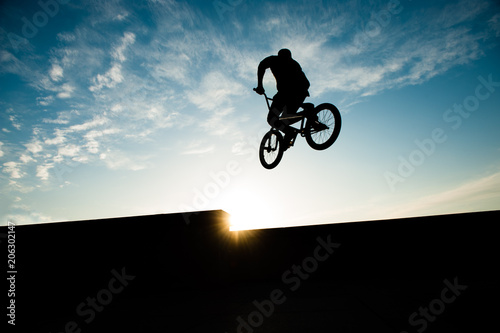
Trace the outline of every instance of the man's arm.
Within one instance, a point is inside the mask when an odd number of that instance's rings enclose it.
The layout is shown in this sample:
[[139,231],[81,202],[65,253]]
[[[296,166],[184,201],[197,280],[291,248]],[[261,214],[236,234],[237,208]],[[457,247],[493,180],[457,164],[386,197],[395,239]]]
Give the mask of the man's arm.
[[256,89],[256,93],[263,94],[265,91],[263,87],[263,79],[265,72],[269,67],[270,69],[271,57],[268,57],[263,60],[260,63],[258,67],[257,74],[258,84]]

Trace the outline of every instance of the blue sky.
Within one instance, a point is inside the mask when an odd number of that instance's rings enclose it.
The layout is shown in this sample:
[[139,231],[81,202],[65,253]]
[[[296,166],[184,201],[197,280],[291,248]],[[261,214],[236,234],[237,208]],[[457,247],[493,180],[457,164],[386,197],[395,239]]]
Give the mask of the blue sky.
[[[39,1],[4,1],[0,8],[0,212],[2,226],[9,220],[19,224],[217,209],[223,209],[234,215],[233,223],[248,228],[353,221],[500,209],[500,69],[499,64],[500,8],[495,1],[280,1],[175,1],[171,0],[129,1],[98,1],[55,0]],[[269,171],[260,165],[256,151],[261,138],[268,129],[264,99],[254,93],[257,63],[284,47],[289,48],[311,82],[310,103],[332,102],[342,111],[343,127],[338,141],[326,151],[314,151],[301,139],[286,153],[277,169]],[[264,86],[269,94],[275,92],[273,75],[267,72]]]

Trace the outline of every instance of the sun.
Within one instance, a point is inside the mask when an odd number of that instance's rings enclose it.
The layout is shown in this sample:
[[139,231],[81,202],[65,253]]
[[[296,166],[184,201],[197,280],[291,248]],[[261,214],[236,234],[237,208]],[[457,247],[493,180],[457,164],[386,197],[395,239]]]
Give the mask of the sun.
[[227,211],[231,215],[230,220],[230,231],[247,230],[267,228],[272,227],[272,218],[270,218],[268,213],[264,213],[261,209],[257,209],[249,207],[247,209],[235,210]]
[[230,230],[232,231],[268,228],[276,225],[276,216],[270,204],[253,192],[242,190],[234,191],[226,198],[223,204],[222,210],[223,209],[230,214]]

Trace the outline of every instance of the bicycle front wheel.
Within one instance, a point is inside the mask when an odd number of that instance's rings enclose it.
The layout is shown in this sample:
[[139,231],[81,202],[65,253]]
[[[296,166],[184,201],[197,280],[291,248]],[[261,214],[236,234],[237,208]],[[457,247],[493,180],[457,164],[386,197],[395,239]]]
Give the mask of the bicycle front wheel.
[[334,143],[340,134],[341,122],[341,116],[339,111],[333,104],[325,103],[317,106],[315,110],[319,124],[314,120],[308,119],[306,124],[305,137],[307,142],[313,149],[320,150],[326,149]]
[[259,151],[259,155],[260,161],[264,168],[268,169],[272,169],[278,165],[283,155],[283,138],[280,132],[276,130],[271,130],[265,134],[261,142]]

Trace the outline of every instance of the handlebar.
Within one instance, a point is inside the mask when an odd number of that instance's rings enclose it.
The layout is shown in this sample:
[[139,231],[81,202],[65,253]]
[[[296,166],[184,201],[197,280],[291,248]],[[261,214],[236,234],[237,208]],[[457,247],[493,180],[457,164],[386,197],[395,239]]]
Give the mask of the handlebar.
[[[269,98],[264,91],[262,94],[262,96],[263,94],[266,99],[267,100],[272,101],[272,98]],[[257,94],[257,88],[253,88],[253,92],[254,90]]]
[[[274,100],[273,99],[268,97],[264,91],[262,94],[263,95],[264,95],[268,109],[271,110],[271,106],[269,102],[270,101]],[[257,92],[257,88],[253,88],[254,91]]]

